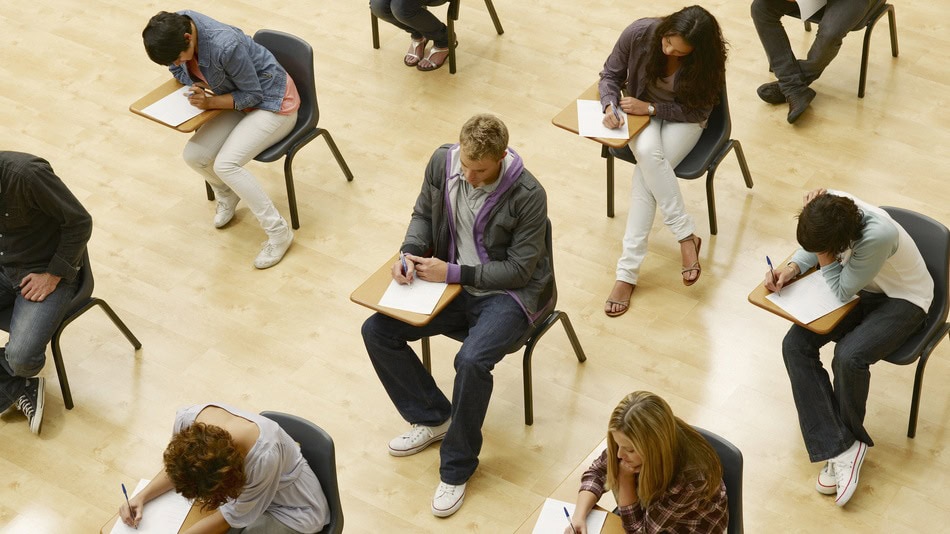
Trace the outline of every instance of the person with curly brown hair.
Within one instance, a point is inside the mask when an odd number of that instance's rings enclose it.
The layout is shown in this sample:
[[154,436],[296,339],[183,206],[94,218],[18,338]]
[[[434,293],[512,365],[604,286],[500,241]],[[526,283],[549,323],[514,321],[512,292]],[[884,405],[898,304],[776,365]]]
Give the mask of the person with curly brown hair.
[[183,408],[177,412],[173,436],[163,455],[164,469],[141,491],[120,507],[120,517],[126,525],[137,526],[142,519],[146,503],[171,490],[197,502],[203,509],[216,511],[188,529],[186,533],[246,533],[282,534],[319,532],[329,521],[329,507],[319,481],[292,438],[273,421],[263,416],[219,404],[204,404]]

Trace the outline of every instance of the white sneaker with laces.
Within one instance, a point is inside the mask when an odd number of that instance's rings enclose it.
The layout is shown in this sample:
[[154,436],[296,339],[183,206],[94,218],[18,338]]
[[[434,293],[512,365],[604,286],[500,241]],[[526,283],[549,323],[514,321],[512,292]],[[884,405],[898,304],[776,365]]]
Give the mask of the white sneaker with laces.
[[441,482],[437,488],[432,501],[431,508],[433,515],[440,517],[448,517],[455,513],[461,506],[464,499],[466,484],[453,485]]
[[450,421],[444,423],[435,427],[431,427],[418,424],[414,424],[410,430],[403,434],[395,438],[389,442],[389,453],[393,456],[399,457],[413,455],[423,450],[433,443],[441,440],[445,437]]
[[234,216],[236,207],[240,200],[239,196],[233,193],[229,195],[224,195],[217,192],[215,195],[217,200],[215,217],[213,221],[215,228],[221,228],[231,221]]
[[819,473],[816,484],[816,490],[820,493],[827,495],[836,494],[837,490],[837,479],[836,479],[834,466],[830,460],[826,462],[824,468]]
[[270,238],[266,241],[262,243],[262,248],[254,262],[254,266],[258,269],[265,269],[277,264],[282,259],[292,243],[294,235],[292,231],[288,227],[286,231],[286,237],[275,241],[274,238]]
[[836,480],[836,490],[837,494],[836,505],[843,506],[849,501],[857,487],[859,477],[859,473],[867,451],[867,445],[857,440],[847,451],[830,460],[834,469]]

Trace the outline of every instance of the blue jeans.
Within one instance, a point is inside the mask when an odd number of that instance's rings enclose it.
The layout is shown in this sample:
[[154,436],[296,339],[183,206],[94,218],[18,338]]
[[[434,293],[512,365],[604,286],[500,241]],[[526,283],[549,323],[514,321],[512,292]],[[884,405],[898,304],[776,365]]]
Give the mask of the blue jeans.
[[[835,457],[846,450],[857,440],[872,446],[873,442],[863,426],[870,381],[869,366],[885,358],[897,349],[923,325],[926,315],[922,309],[906,300],[890,298],[883,294],[861,291],[859,304],[828,335],[817,334],[797,325],[792,326],[783,341],[783,354],[806,448],[813,463]],[[836,342],[832,364],[834,375],[833,385],[819,358],[819,349],[830,341]]]
[[37,375],[45,365],[46,347],[61,322],[76,291],[78,279],[69,282],[61,280],[54,291],[41,302],[28,301],[19,290],[20,279],[12,280],[0,268],[0,309],[13,306],[9,336],[6,346],[0,350],[0,411],[5,410],[23,394],[27,378]]
[[373,14],[380,19],[384,20],[410,33],[412,38],[417,40],[425,37],[434,42],[434,46],[448,48],[448,36],[447,27],[437,17],[427,10],[425,6],[438,6],[444,4],[449,0],[370,0],[370,7]]
[[[455,485],[465,483],[475,471],[482,442],[481,428],[487,411],[493,387],[492,370],[526,331],[528,324],[525,314],[513,298],[505,294],[476,297],[463,292],[426,326],[416,327],[377,313],[367,319],[362,328],[362,335],[371,361],[383,385],[401,416],[411,424],[437,426],[452,418],[440,451],[441,457],[440,475],[443,482]],[[468,334],[455,358],[455,377],[452,402],[447,399],[408,343],[424,337],[450,333],[463,333],[467,330]]]
[[772,70],[784,95],[789,96],[802,91],[821,75],[823,71],[838,53],[844,38],[867,13],[874,0],[830,0],[820,13],[821,19],[815,38],[806,58],[802,60],[797,60],[780,19],[785,15],[800,16],[798,3],[785,0],[753,0],[751,8],[752,18]]

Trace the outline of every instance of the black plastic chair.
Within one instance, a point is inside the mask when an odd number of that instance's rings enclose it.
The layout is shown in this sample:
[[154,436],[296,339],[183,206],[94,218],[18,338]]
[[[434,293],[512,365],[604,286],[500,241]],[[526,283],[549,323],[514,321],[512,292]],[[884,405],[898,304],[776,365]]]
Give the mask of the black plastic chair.
[[[720,101],[714,108],[708,120],[707,125],[696,145],[686,157],[674,170],[678,178],[692,180],[706,175],[706,188],[710,233],[714,235],[718,233],[713,179],[720,163],[730,151],[734,149],[747,188],[753,188],[753,183],[740,142],[731,138],[731,120],[726,89],[724,86],[720,96]],[[606,159],[607,175],[607,217],[614,217],[614,158],[637,164],[629,145],[625,146],[621,149],[614,149],[603,145],[601,156]]]
[[329,506],[330,512],[330,521],[319,534],[339,534],[343,531],[344,518],[338,484],[335,457],[335,447],[332,439],[327,432],[318,426],[298,416],[279,412],[265,411],[260,414],[274,421],[293,439],[300,445],[302,455],[313,470],[319,481]]
[[[545,306],[539,315],[544,319],[539,319],[533,327],[529,327],[523,336],[506,353],[511,354],[524,347],[523,366],[525,425],[533,425],[533,395],[531,365],[531,360],[535,347],[543,335],[560,319],[577,358],[580,363],[586,362],[586,356],[581,346],[571,322],[566,312],[556,310],[557,292],[554,268],[552,241],[552,225],[548,219],[546,233],[546,245],[550,255],[552,266],[552,274],[551,281],[546,291],[548,295],[543,295],[542,300],[550,295]],[[430,341],[428,337],[422,337],[422,357],[425,368],[431,373],[431,358]],[[462,343],[469,333],[465,330],[443,334]]]
[[[54,361],[66,409],[72,409],[74,405],[67,377],[60,344],[60,337],[66,326],[94,306],[98,306],[102,308],[116,326],[121,331],[136,350],[140,349],[142,345],[139,341],[107,303],[103,300],[92,296],[94,281],[87,250],[83,252],[83,264],[78,274],[80,280],[77,292],[68,306],[68,311],[53,335],[51,341],[51,347]],[[13,308],[8,307],[0,310],[0,330],[9,332]]]
[[[306,41],[293,35],[275,30],[262,29],[255,33],[254,40],[269,50],[294,81],[300,96],[300,104],[297,121],[292,131],[282,140],[268,148],[255,157],[256,161],[268,163],[276,161],[285,156],[284,170],[292,228],[299,229],[299,222],[292,167],[294,157],[299,150],[316,138],[322,135],[348,181],[353,181],[353,175],[328,131],[318,127],[319,111],[315,83],[313,49]],[[214,200],[214,192],[206,182],[207,200]]]
[[914,240],[926,264],[934,283],[934,298],[924,324],[921,329],[907,340],[900,348],[884,359],[894,364],[907,365],[917,361],[917,366],[907,433],[908,438],[915,438],[924,370],[930,356],[937,346],[950,331],[950,326],[947,322],[948,314],[948,281],[950,281],[950,230],[939,222],[925,215],[905,209],[886,206],[882,207]]
[[[878,0],[869,10],[865,17],[854,26],[851,31],[865,30],[859,80],[858,97],[863,99],[865,92],[870,40],[873,29],[880,18],[887,14],[889,25],[892,57],[898,57],[899,53],[897,35],[895,7],[884,0]],[[811,31],[811,23],[820,24],[824,9],[823,7],[811,17],[804,21],[805,31]]]
[[[456,46],[457,40],[455,32],[454,24],[459,18],[460,0],[448,0],[449,6],[447,16],[447,26],[449,46],[449,70],[451,74],[456,74]],[[493,4],[492,0],[485,0],[486,9],[488,10],[498,35],[502,35],[504,31],[499,18]],[[373,44],[374,49],[380,49],[380,44],[378,22],[378,17],[371,13],[371,21]],[[430,0],[425,3],[430,7],[439,6],[445,4],[447,0]]]
[[693,428],[699,432],[714,449],[719,456],[723,470],[723,480],[726,487],[729,513],[728,534],[742,534],[744,530],[742,512],[742,483],[743,459],[741,451],[730,442],[710,431],[694,426]]

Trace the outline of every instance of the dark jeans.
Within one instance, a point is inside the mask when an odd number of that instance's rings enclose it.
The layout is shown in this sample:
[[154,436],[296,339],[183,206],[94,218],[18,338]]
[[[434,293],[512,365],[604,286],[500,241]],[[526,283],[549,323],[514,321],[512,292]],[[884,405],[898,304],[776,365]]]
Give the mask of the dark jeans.
[[[792,326],[783,341],[783,354],[806,448],[812,463],[827,460],[845,451],[857,440],[872,446],[873,442],[863,426],[870,381],[870,366],[891,354],[922,326],[926,315],[919,307],[905,300],[890,298],[883,294],[861,291],[859,304],[829,334],[820,335],[797,325]],[[832,364],[834,379],[833,385],[819,358],[819,349],[830,341],[836,342]]]
[[[460,295],[426,326],[415,327],[380,314],[373,315],[363,324],[362,335],[371,361],[383,385],[401,416],[411,424],[436,426],[452,419],[441,448],[441,481],[455,485],[465,483],[475,471],[482,442],[481,428],[487,411],[493,387],[492,370],[526,331],[528,324],[525,314],[513,298],[505,294],[476,297],[463,290]],[[456,373],[451,403],[445,396],[408,343],[424,337],[456,332],[464,333],[467,328],[468,334],[454,360]]]
[[23,394],[26,382],[25,378],[32,377],[39,373],[45,364],[46,354],[46,347],[63,318],[77,288],[77,281],[68,282],[62,279],[54,291],[41,302],[28,301],[19,290],[20,280],[11,280],[0,268],[0,309],[13,308],[8,342],[4,348],[0,350],[0,411],[5,410]]
[[417,40],[425,37],[434,42],[434,46],[441,48],[448,48],[448,38],[447,27],[437,17],[427,10],[425,6],[438,6],[444,4],[449,0],[370,0],[370,7],[373,14],[380,19],[384,20],[410,33],[412,38]]
[[821,12],[821,19],[815,38],[805,60],[797,60],[793,52],[787,35],[780,19],[785,15],[799,16],[800,11],[797,3],[786,0],[753,0],[751,8],[752,18],[772,70],[777,78],[782,92],[787,96],[800,92],[820,76],[837,54],[844,38],[869,10],[875,0],[829,0]]

